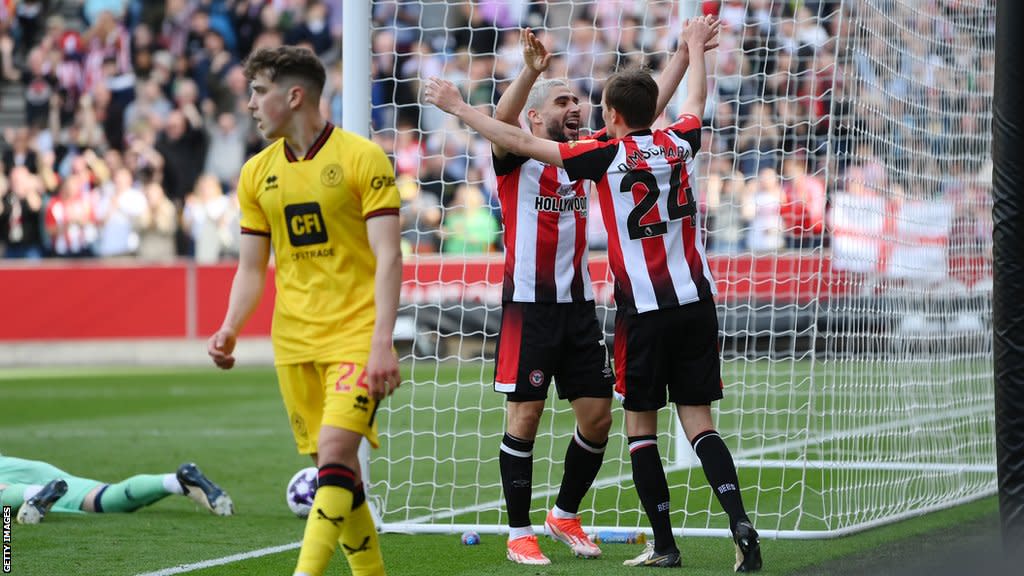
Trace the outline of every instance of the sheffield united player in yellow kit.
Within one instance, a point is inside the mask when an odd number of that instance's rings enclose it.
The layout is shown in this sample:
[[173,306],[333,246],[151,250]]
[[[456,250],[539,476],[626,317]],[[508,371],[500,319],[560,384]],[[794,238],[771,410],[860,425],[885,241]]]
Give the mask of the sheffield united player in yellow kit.
[[254,51],[244,66],[252,91],[248,106],[262,135],[272,142],[243,166],[238,186],[242,232],[240,258],[222,327],[208,341],[208,352],[219,368],[232,368],[235,339],[261,298],[271,249],[275,254],[277,295],[275,301],[272,336],[279,385],[299,452],[312,454],[319,468],[318,489],[307,523],[295,575],[321,576],[340,542],[353,573],[362,576],[385,574],[374,523],[365,501],[357,453],[363,436],[377,448],[376,406],[401,382],[392,340],[402,274],[398,222],[399,196],[390,162],[378,146],[360,136],[338,129],[322,118],[318,108],[326,71],[311,51],[288,46]]

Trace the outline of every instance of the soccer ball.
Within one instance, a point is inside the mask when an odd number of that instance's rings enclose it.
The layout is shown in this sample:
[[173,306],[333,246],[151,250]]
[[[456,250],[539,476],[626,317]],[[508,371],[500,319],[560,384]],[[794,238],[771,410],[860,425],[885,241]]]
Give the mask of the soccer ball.
[[308,467],[297,472],[291,479],[288,484],[286,492],[286,501],[290,510],[300,518],[305,518],[309,515],[317,488],[317,483],[318,469],[315,467]]

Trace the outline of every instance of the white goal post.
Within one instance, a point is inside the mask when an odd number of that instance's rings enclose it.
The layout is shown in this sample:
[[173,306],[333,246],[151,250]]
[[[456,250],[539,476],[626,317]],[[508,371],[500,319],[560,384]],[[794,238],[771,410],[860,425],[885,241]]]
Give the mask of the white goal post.
[[[488,144],[441,113],[419,105],[419,81],[436,74],[454,81],[469,99],[489,112],[520,66],[517,27],[529,24],[556,55],[548,76],[566,77],[580,97],[586,126],[597,128],[601,83],[618,65],[646,65],[655,73],[671,53],[685,17],[712,10],[724,20],[720,47],[709,55],[709,94],[696,186],[717,286],[725,399],[713,409],[718,428],[736,460],[745,505],[762,537],[833,537],[987,496],[996,492],[991,332],[991,188],[990,137],[995,7],[985,0],[806,0],[470,2],[470,1],[344,2],[343,126],[376,139],[394,159],[401,193],[406,274],[400,310],[407,341],[400,344],[405,379],[399,396],[379,408],[381,447],[368,456],[369,493],[383,530],[409,532],[507,531],[497,452],[504,429],[503,396],[491,390],[502,282],[501,236],[470,237],[467,220],[483,235],[497,212]],[[670,410],[664,410],[661,451],[671,487],[673,527],[686,535],[727,535],[727,522]],[[579,511],[587,528],[647,529],[633,486],[620,410],[617,406],[604,466]],[[536,442],[531,516],[538,524],[555,500],[573,422],[568,403],[550,398]],[[610,328],[615,308],[595,203],[591,204],[591,267],[601,320]]]

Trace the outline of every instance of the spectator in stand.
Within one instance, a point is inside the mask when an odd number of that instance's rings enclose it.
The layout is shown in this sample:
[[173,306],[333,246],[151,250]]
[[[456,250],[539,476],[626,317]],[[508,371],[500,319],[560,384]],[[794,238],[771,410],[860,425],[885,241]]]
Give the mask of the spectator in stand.
[[149,25],[145,23],[138,23],[131,31],[131,67],[137,79],[142,80],[149,78],[154,65],[154,57],[160,47],[157,43],[157,39]]
[[216,113],[222,113],[228,112],[243,116],[248,116],[246,106],[248,91],[248,83],[245,78],[243,68],[239,65],[231,67],[227,72],[221,87],[222,92],[215,98]]
[[61,182],[58,195],[48,203],[45,220],[46,232],[51,241],[50,252],[57,257],[87,257],[93,255],[93,247],[97,234],[95,215],[91,204],[88,199],[84,176],[78,173],[72,173]]
[[737,132],[736,115],[734,111],[733,104],[727,101],[720,101],[716,106],[711,122],[711,126],[714,136],[712,153],[721,153],[734,150],[735,143],[737,138]]
[[163,182],[163,174],[164,159],[154,148],[157,139],[156,132],[153,128],[147,126],[140,129],[123,155],[123,162],[143,184],[155,180],[159,182]]
[[710,250],[719,254],[736,254],[745,250],[747,243],[746,235],[749,224],[743,214],[747,191],[743,174],[737,171],[719,173],[715,171],[709,177],[705,186],[707,193],[708,222],[707,227],[708,235],[707,244]]
[[415,179],[419,174],[422,158],[425,152],[425,146],[415,125],[403,120],[398,125],[396,138],[394,142],[394,161],[396,176],[406,175]]
[[83,94],[79,101],[78,111],[73,118],[73,123],[65,127],[66,133],[61,136],[58,159],[61,168],[58,172],[63,173],[73,158],[87,148],[102,149],[106,148],[106,138],[98,118],[93,94]]
[[385,29],[373,34],[372,45],[371,74],[373,79],[371,86],[371,116],[373,128],[377,130],[384,130],[395,127],[395,117],[394,100],[395,84],[394,73],[397,62],[395,58],[395,36],[392,31]]
[[335,52],[335,41],[331,36],[331,32],[328,26],[328,7],[321,2],[312,2],[306,8],[305,15],[285,34],[285,44],[301,44],[305,43],[322,59],[326,61],[333,61],[337,56]]
[[5,173],[9,173],[11,169],[21,166],[26,168],[28,172],[34,174],[38,172],[38,156],[36,151],[32,146],[32,135],[29,127],[5,128],[4,139],[11,147],[3,149],[2,160]]
[[231,52],[227,50],[224,37],[221,32],[215,29],[208,29],[204,35],[203,40],[204,49],[192,68],[192,77],[196,84],[197,90],[197,102],[202,102],[208,99],[214,99],[218,101],[231,96],[225,84],[225,79],[229,71],[239,63]]
[[15,57],[14,53],[17,45],[9,29],[3,25],[3,17],[0,13],[0,75],[4,81],[17,82],[19,79],[19,74],[15,65]]
[[[410,104],[415,104],[421,91],[422,82],[426,79],[441,74],[445,65],[443,57],[435,52],[429,41],[418,41],[411,45],[410,52],[401,65],[399,78],[407,85],[407,95]],[[410,109],[419,113],[407,113],[402,116],[414,119],[418,116],[419,120],[419,128],[424,132],[430,133],[441,128],[445,120],[444,115],[431,108],[421,108],[412,105]]]
[[92,92],[98,84],[105,84],[117,100],[129,101],[133,97],[135,78],[132,70],[131,49],[131,37],[125,26],[111,11],[100,11],[94,25],[82,36],[87,48],[84,64],[84,92]]
[[399,175],[396,181],[402,203],[400,210],[400,219],[403,253],[431,253],[437,251],[440,241],[440,228],[442,217],[440,199],[429,191],[422,190],[415,179],[407,175]]
[[112,91],[109,87],[113,65],[113,61],[108,61],[104,68],[105,77],[104,82],[95,86],[92,93],[93,113],[103,135],[103,148],[110,147],[120,151],[124,150],[125,141],[124,110],[129,101],[124,91]]
[[784,246],[781,231],[782,224],[780,211],[783,195],[777,172],[771,168],[763,168],[756,178],[748,179],[746,194],[747,201],[743,203],[742,218],[750,224],[747,239],[747,247],[753,252],[773,252]]
[[497,99],[495,80],[493,76],[493,72],[495,61],[494,57],[489,55],[474,54],[469,57],[469,69],[467,102],[472,105],[486,108],[485,113],[490,113],[488,108],[495,104]]
[[192,104],[188,104],[184,109],[175,109],[169,114],[163,131],[158,138],[155,148],[164,158],[163,185],[168,197],[177,203],[182,202],[187,194],[194,188],[205,162],[208,143],[201,116]]
[[0,53],[3,60],[4,76],[8,81],[19,81],[24,88],[25,120],[27,126],[39,128],[43,128],[48,125],[51,105],[57,94],[58,81],[55,75],[48,69],[46,60],[47,52],[41,47],[32,48],[28,54],[25,68],[19,71],[15,66],[13,60],[13,42],[9,36],[1,36],[0,41]]
[[446,164],[445,160],[438,149],[433,147],[438,140],[436,139],[427,142],[427,153],[423,158],[418,177],[419,186],[422,191],[427,192],[440,199],[444,204],[445,194],[445,176],[444,172]]
[[82,35],[76,30],[68,28],[62,16],[56,14],[47,18],[47,32],[39,46],[49,50],[50,58],[49,67],[51,72],[56,78],[58,83],[57,92],[59,99],[56,104],[59,110],[59,126],[66,126],[74,122],[74,117],[79,106],[79,101],[85,89],[85,67],[86,45]]
[[763,102],[753,104],[750,108],[750,113],[743,122],[738,134],[736,145],[736,151],[738,155],[739,167],[746,177],[752,177],[759,174],[765,169],[775,169],[781,149],[781,135],[779,131],[779,125],[772,115],[771,105]]
[[184,62],[187,66],[187,70],[194,71],[202,60],[208,56],[205,50],[205,37],[211,29],[209,10],[190,2],[191,6],[187,13],[187,30],[184,34],[184,43],[183,48],[179,55],[184,57]]
[[34,46],[38,43],[42,32],[42,21],[48,10],[49,0],[22,0],[16,3],[15,12],[17,19],[17,26],[20,31],[19,46],[18,52],[23,55],[29,47]]
[[85,0],[81,2],[82,6],[82,15],[88,24],[93,24],[102,18],[103,13],[109,13],[114,19],[123,20],[129,0]]
[[815,134],[812,130],[812,122],[807,106],[810,102],[810,98],[796,98],[782,97],[775,102],[777,117],[784,123],[780,126],[782,151],[789,154],[812,154],[810,160],[813,161],[813,154],[818,150],[824,151],[824,143],[827,139],[822,139],[820,146]]
[[502,2],[491,0],[478,0],[480,1],[460,3],[453,13],[454,21],[449,23],[454,31],[452,34],[457,48],[468,48],[469,52],[475,55],[485,55],[494,54],[500,45],[499,38],[499,29],[509,29],[517,25],[520,19],[520,15],[515,13],[515,8],[510,8],[507,2]]
[[0,175],[0,248],[4,257],[19,259],[38,259],[44,255],[43,245],[42,215],[43,207],[43,185],[41,179],[33,174],[24,166],[16,166],[10,172],[10,178]]
[[341,62],[325,67],[327,76],[326,77],[324,90],[321,99],[321,111],[324,116],[335,125],[338,126],[343,124],[343,71]]
[[162,126],[164,120],[169,114],[173,107],[169,99],[164,96],[159,81],[153,77],[140,83],[136,92],[136,97],[132,103],[127,106],[124,112],[124,125],[129,130],[127,137],[131,138],[132,132],[140,129],[143,125],[151,127]]
[[[55,170],[56,164],[56,154],[54,150],[49,150],[40,154],[40,166],[38,176],[44,198],[44,205],[57,193],[60,183],[60,179]],[[48,246],[48,241],[44,238],[43,247]]]
[[215,118],[210,114],[206,114],[206,131],[209,144],[205,162],[205,172],[216,177],[224,189],[233,189],[239,172],[247,157],[247,148],[249,132],[251,124],[249,115],[240,116],[230,112],[221,112]]
[[112,180],[103,184],[100,189],[100,197],[96,212],[99,234],[96,246],[96,255],[102,257],[119,257],[134,256],[139,246],[139,237],[137,231],[142,214],[146,211],[146,198],[135,184],[132,174],[128,169],[122,167],[116,170]]
[[451,207],[449,207],[443,221],[443,237],[442,248],[445,253],[456,254],[488,253],[494,250],[500,230],[497,222],[485,204],[485,196],[478,186],[462,183],[456,186]]
[[755,77],[750,70],[750,65],[739,39],[734,35],[726,35],[718,52],[715,71],[715,90],[714,95],[718,102],[725,101],[737,104],[741,113],[745,113],[749,103],[758,100],[760,95],[755,81]]
[[421,37],[422,31],[420,27],[422,6],[419,0],[379,0],[372,3],[372,16],[374,25],[385,30],[394,37],[399,45],[409,45]]
[[229,226],[238,222],[230,200],[224,193],[217,176],[210,174],[204,174],[197,179],[195,191],[186,200],[182,220],[184,229],[191,237],[194,248],[195,261],[202,264],[216,263],[232,246],[232,231]]
[[177,228],[177,211],[174,205],[165,195],[162,186],[157,182],[153,181],[143,184],[143,191],[147,200],[146,209],[139,217],[139,242],[138,255],[141,260],[149,262],[160,262],[173,260],[176,254],[175,237],[175,232]]
[[[573,18],[572,31],[566,51],[568,55],[565,60],[566,74],[575,92],[581,95],[581,100],[599,100],[602,87],[595,75],[595,71],[610,70],[613,64],[610,51],[601,47],[601,40],[590,16],[584,12],[580,12]],[[591,127],[598,129],[604,126],[596,107],[591,117],[582,116],[584,124],[589,118]],[[557,77],[554,72],[549,72],[550,77]]]
[[801,155],[787,157],[783,162],[783,200],[781,208],[781,214],[786,247],[792,249],[813,249],[821,246],[824,232],[826,197],[825,183],[822,177],[807,173],[807,158]]
[[263,29],[261,18],[261,12],[268,4],[262,0],[236,0],[231,5],[231,19],[233,28],[236,34],[236,55],[243,56],[248,54],[252,51],[255,40]]

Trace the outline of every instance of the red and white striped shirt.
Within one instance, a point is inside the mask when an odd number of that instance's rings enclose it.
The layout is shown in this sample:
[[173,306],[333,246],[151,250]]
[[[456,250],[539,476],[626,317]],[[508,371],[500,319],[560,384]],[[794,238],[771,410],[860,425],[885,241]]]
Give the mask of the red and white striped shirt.
[[505,261],[502,301],[550,303],[591,301],[594,297],[588,267],[587,222],[588,199],[582,181],[572,182],[564,169],[508,153],[504,158],[493,158],[504,227]]
[[603,219],[608,232],[609,263],[615,278],[615,292],[618,306],[641,312],[676,307],[710,297],[717,292],[707,261],[697,207],[690,182],[695,156],[700,146],[701,121],[693,115],[684,115],[664,130],[634,132],[622,138],[605,141],[587,140],[562,143],[560,149],[568,177],[577,180],[583,178],[595,181]]

